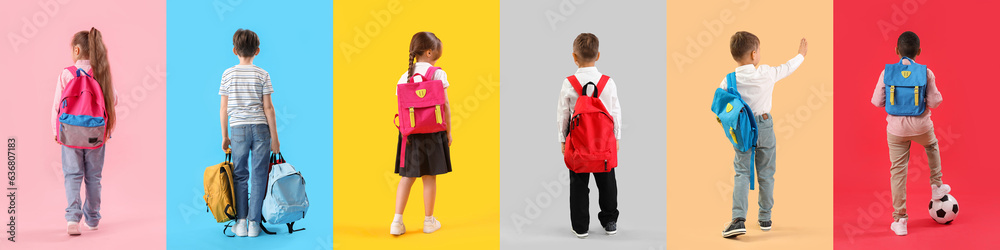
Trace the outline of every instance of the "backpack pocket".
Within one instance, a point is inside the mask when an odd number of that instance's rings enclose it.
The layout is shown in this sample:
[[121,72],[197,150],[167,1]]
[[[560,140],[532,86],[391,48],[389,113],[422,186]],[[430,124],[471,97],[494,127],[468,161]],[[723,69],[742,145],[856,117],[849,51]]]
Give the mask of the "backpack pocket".
[[62,121],[60,124],[58,136],[60,143],[67,146],[77,148],[97,148],[104,144],[106,128],[103,124],[93,127],[71,125]]

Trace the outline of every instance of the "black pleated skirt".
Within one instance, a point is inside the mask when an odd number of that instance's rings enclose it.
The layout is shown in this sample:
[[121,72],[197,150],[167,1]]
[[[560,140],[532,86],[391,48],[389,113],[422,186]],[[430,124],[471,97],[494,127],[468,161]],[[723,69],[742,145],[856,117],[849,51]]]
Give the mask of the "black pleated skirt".
[[[402,152],[402,136],[398,136],[396,159],[394,172],[404,177],[419,177],[427,175],[438,175],[447,173],[452,171],[450,155],[450,149],[448,145],[447,131],[425,134],[412,134],[407,137],[407,141],[406,152]],[[403,166],[400,165],[401,153],[405,155],[405,161]]]

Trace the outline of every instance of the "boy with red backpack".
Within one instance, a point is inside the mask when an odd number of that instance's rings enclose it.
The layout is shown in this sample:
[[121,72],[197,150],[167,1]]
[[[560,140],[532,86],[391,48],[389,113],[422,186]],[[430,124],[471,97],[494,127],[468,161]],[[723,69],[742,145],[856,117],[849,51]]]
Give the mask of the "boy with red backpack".
[[614,169],[617,165],[617,154],[620,136],[621,111],[615,82],[598,71],[595,65],[600,56],[598,38],[592,33],[581,33],[575,40],[573,46],[573,58],[578,67],[577,73],[563,80],[557,112],[557,120],[562,151],[570,175],[570,211],[572,228],[577,237],[582,239],[588,236],[590,218],[589,209],[589,179],[592,172],[599,191],[599,204],[601,209],[598,218],[607,235],[614,235],[617,231],[616,223],[619,215],[617,208],[617,187]]

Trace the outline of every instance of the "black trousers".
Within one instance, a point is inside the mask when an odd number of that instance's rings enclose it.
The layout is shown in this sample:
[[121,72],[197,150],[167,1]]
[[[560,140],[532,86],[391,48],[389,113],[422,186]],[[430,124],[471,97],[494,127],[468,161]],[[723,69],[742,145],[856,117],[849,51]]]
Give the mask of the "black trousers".
[[[573,231],[580,233],[588,232],[590,220],[589,207],[589,181],[591,173],[577,173],[568,169],[570,181],[570,214]],[[602,227],[608,223],[617,221],[619,214],[617,207],[617,187],[614,168],[610,172],[604,173],[593,173],[594,179],[597,185],[599,193],[599,205],[601,210],[598,214],[598,218],[601,223]]]

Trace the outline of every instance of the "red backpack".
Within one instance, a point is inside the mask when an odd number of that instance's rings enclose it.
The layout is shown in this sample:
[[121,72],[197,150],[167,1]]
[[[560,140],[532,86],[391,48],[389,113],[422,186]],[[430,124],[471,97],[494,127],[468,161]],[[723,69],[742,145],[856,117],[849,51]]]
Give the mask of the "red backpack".
[[[567,78],[579,95],[574,108],[574,112],[569,122],[566,136],[564,158],[567,168],[576,173],[595,173],[608,172],[617,166],[617,142],[614,132],[614,120],[598,97],[602,91],[610,77],[603,75],[596,86],[592,81],[582,86],[574,75]],[[592,96],[586,96],[587,87],[594,88]]]
[[[430,80],[439,67],[430,67],[424,75],[416,73],[408,79],[408,82],[403,84],[397,84],[398,112],[396,115],[400,123],[396,125],[403,138],[401,155],[405,156],[406,139],[409,134],[425,134],[434,133],[447,130],[447,125],[444,121],[444,106],[446,102],[445,92],[442,80]],[[422,81],[418,82],[414,82],[414,77],[421,76]],[[400,157],[402,168],[404,160]]]

